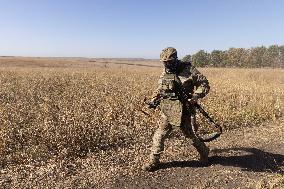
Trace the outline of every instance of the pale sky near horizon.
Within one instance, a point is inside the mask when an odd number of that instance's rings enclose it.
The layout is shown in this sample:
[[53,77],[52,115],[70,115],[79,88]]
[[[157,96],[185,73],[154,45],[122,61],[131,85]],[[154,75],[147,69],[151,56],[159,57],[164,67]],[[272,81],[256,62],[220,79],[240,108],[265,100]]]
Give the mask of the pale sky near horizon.
[[173,0],[142,0],[138,1],[130,0],[0,0],[0,56],[52,56],[75,57],[148,58],[159,58],[159,53],[164,47],[171,46],[177,48],[179,57],[197,52],[198,50],[203,49],[210,52],[215,49],[225,50],[231,47],[239,47],[248,48],[262,45],[267,46],[275,44],[284,45],[284,1],[280,0]]

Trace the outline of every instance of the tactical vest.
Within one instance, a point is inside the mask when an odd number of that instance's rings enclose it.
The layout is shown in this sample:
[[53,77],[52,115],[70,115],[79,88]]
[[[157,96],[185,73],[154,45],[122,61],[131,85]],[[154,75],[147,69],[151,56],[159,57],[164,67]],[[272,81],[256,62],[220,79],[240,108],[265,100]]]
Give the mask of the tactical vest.
[[171,125],[179,127],[181,125],[182,105],[178,98],[178,97],[175,91],[176,91],[176,86],[182,83],[176,74],[165,74],[162,79],[161,87],[161,91],[163,98],[160,103],[160,107],[162,112],[167,116],[168,120]]

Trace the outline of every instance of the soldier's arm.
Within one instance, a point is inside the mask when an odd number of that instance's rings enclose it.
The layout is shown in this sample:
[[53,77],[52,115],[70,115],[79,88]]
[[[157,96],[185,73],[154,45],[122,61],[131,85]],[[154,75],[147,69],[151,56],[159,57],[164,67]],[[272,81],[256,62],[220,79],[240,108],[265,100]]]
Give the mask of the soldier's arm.
[[206,77],[199,72],[194,66],[191,66],[191,71],[195,87],[194,96],[195,94],[198,98],[202,98],[206,96],[209,92],[210,88],[209,83]]

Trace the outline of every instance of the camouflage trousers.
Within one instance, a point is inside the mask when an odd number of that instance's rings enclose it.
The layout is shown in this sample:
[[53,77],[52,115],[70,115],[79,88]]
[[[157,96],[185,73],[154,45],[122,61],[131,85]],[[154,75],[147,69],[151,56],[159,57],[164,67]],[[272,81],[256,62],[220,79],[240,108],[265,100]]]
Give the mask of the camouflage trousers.
[[[173,126],[169,123],[168,118],[165,114],[161,113],[161,118],[159,122],[159,127],[156,131],[153,137],[153,142],[151,151],[150,158],[151,161],[156,160],[160,158],[160,154],[164,151],[164,145],[165,139],[169,137],[170,134],[173,129]],[[192,121],[194,124],[196,120],[195,114],[193,115],[189,113],[183,113],[181,119],[181,123],[180,128],[184,135],[191,140],[192,145],[194,146],[201,156],[207,156],[209,150],[203,142],[199,140],[192,128]],[[198,128],[193,129],[196,131],[197,129]],[[193,126],[196,127],[195,123]]]

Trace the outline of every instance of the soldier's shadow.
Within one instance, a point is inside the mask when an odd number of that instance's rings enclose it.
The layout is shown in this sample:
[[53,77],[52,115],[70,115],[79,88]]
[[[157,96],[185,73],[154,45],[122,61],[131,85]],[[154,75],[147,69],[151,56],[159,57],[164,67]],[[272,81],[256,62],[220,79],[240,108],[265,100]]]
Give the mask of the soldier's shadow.
[[[271,153],[255,148],[230,148],[228,149],[219,149],[211,150],[212,154],[222,154],[220,155],[214,155],[209,157],[209,163],[207,166],[220,164],[218,165],[226,166],[239,167],[246,171],[261,172],[268,172],[284,174],[284,155]],[[198,161],[171,161],[173,162],[162,163],[158,169],[164,169],[176,167],[203,167]]]

